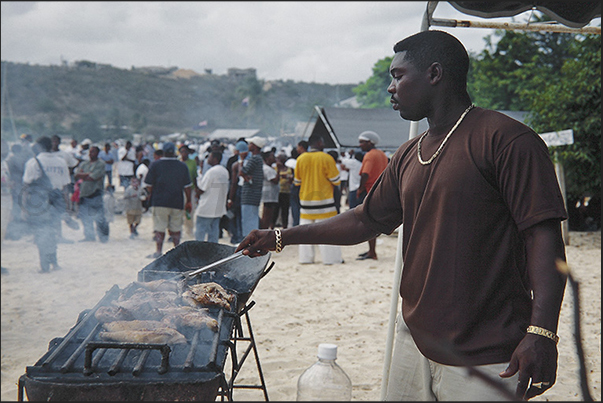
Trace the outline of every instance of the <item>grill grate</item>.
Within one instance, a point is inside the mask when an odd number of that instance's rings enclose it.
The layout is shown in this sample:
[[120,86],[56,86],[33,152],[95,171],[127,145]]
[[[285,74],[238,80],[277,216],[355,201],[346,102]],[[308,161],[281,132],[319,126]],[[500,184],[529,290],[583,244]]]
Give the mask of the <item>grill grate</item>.
[[[229,311],[218,307],[209,307],[209,313],[219,324],[216,332],[204,327],[198,330],[180,329],[188,344],[157,344],[109,342],[98,340],[102,326],[94,315],[100,307],[108,306],[123,293],[117,285],[111,288],[93,309],[81,312],[73,328],[62,338],[55,338],[50,342],[48,350],[35,365],[26,367],[26,373],[19,378],[18,399],[23,402],[24,390],[30,400],[93,401],[151,400],[156,401],[192,400],[210,401],[219,396],[223,399],[233,400],[233,390],[237,388],[261,389],[268,401],[266,388],[248,313],[254,302],[247,302],[259,280],[272,269],[274,262],[266,269],[269,255],[255,259],[247,258],[239,259],[214,272],[204,272],[196,279],[196,283],[215,281],[236,296]],[[218,258],[232,254],[234,248],[217,244],[190,241],[181,244],[138,272],[138,282],[144,282],[172,277],[186,266],[205,265]],[[243,364],[252,352],[255,356],[256,365],[260,378],[260,385],[240,385],[235,382]],[[247,348],[240,357],[237,352],[237,346],[248,342]],[[226,373],[226,360],[229,353],[231,357],[229,378]],[[249,336],[244,335],[242,318],[246,319]]]

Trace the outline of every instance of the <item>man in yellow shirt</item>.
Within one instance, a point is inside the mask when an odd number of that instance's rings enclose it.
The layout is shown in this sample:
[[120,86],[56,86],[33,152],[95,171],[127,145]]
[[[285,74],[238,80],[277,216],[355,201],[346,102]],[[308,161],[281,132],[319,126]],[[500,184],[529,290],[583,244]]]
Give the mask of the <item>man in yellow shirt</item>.
[[[308,224],[321,221],[337,215],[337,211],[335,206],[333,188],[340,184],[339,171],[333,158],[323,151],[325,143],[320,135],[312,135],[309,139],[309,150],[298,157],[295,170],[294,184],[300,187],[299,195],[301,208],[300,213],[300,225]],[[329,265],[343,263],[340,245],[318,245],[322,257],[323,263]],[[314,263],[314,245],[299,245],[299,262],[303,264]]]

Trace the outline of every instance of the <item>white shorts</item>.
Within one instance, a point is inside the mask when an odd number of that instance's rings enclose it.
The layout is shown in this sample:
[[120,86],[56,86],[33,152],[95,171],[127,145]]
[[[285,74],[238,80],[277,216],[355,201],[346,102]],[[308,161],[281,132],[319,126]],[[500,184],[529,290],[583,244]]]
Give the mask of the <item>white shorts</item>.
[[[418,350],[402,317],[399,313],[396,322],[396,339],[391,364],[385,400],[394,401],[509,401],[508,397],[502,392],[486,383],[478,377],[470,375],[467,368],[440,364],[428,359]],[[474,367],[494,379],[504,384],[509,392],[515,393],[518,380],[518,373],[509,378],[502,378],[497,375],[508,367],[508,362],[499,364],[483,365]]]

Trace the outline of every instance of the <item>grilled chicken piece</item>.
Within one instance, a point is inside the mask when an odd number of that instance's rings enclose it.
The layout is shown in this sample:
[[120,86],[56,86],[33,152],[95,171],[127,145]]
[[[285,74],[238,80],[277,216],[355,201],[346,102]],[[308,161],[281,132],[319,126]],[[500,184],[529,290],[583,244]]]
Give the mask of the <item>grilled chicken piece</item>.
[[159,310],[166,315],[161,321],[171,327],[179,328],[182,327],[190,327],[196,329],[200,329],[204,326],[206,326],[214,332],[218,330],[218,321],[210,316],[208,309],[196,309],[191,307],[183,306],[182,307],[161,309]]
[[113,301],[114,305],[125,309],[131,312],[135,319],[158,320],[162,320],[163,314],[157,309],[162,308],[175,307],[180,297],[177,293],[169,291],[153,292],[140,288],[133,293],[128,297],[123,295],[119,297],[117,301]]
[[102,306],[97,309],[95,313],[95,317],[100,323],[104,323],[123,320],[131,320],[135,319],[134,314],[130,311],[122,307],[110,306]]
[[150,291],[144,288],[139,288],[129,296],[121,295],[116,302],[121,306],[125,303],[129,304],[132,303],[141,303],[148,302],[155,308],[161,308],[176,304],[179,297],[178,293],[174,291],[155,291],[157,292]]
[[188,290],[184,291],[182,295],[182,300],[192,306],[219,306],[227,310],[231,309],[231,304],[234,300],[234,295],[228,292],[220,285],[214,282],[210,282],[208,283],[203,283],[190,286]]
[[167,327],[162,328],[154,329],[131,330],[109,331],[103,331],[98,333],[100,339],[106,341],[112,341],[128,343],[141,343],[145,344],[149,343],[168,344],[187,344],[186,337],[174,329]]
[[176,281],[172,281],[163,279],[151,281],[145,282],[134,282],[135,285],[142,287],[148,290],[153,292],[162,291],[168,291],[178,293],[179,291],[178,283]]
[[169,327],[176,329],[174,326],[168,326],[165,322],[154,320],[129,320],[125,321],[115,321],[103,324],[103,328],[107,331],[111,332],[120,331],[143,330],[155,330],[164,328]]

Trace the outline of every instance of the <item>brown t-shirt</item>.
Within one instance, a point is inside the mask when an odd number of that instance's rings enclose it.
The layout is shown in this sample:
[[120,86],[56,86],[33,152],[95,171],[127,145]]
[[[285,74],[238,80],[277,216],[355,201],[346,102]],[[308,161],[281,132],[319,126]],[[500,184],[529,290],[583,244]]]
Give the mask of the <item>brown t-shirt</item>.
[[[429,165],[420,165],[417,156],[418,135],[399,148],[363,203],[354,211],[366,225],[380,232],[390,234],[402,223],[404,265],[400,289],[403,316],[419,349],[429,359],[447,365],[482,365],[509,361],[512,353],[525,334],[531,316],[531,295],[526,266],[525,247],[520,231],[547,219],[566,219],[567,215],[552,162],[544,141],[527,126],[500,113],[475,107],[451,136],[439,156]],[[445,135],[427,136],[422,143],[422,159],[428,160],[444,139]],[[463,358],[458,359],[444,352],[449,347]]]

